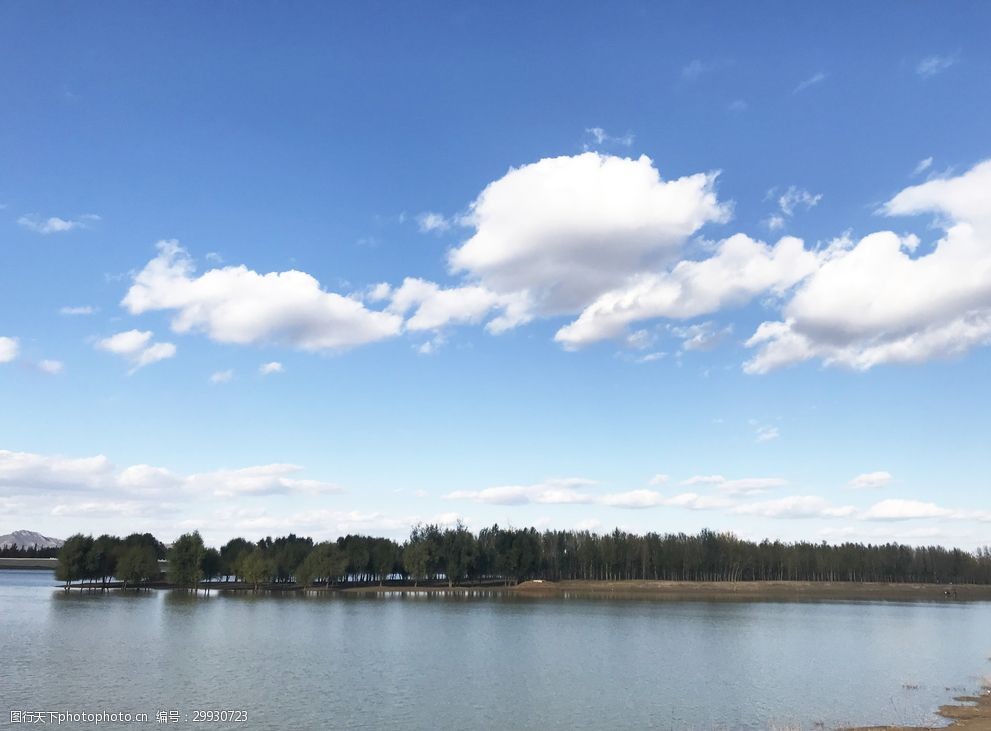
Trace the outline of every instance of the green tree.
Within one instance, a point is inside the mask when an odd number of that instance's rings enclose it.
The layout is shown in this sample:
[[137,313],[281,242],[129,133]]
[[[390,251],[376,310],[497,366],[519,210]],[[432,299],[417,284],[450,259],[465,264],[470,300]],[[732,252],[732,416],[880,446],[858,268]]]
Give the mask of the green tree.
[[253,585],[253,590],[257,591],[260,584],[265,581],[270,580],[274,572],[274,566],[272,561],[266,557],[264,549],[260,548],[256,548],[249,553],[243,556],[241,560],[238,572],[246,582]]
[[403,564],[407,573],[414,579],[414,586],[418,586],[418,582],[427,578],[431,559],[430,546],[426,540],[412,540],[403,548]]
[[174,586],[196,590],[202,577],[202,561],[205,550],[203,542],[199,532],[194,532],[180,536],[168,551],[169,574]]
[[236,580],[239,575],[239,567],[242,558],[254,549],[254,545],[243,538],[238,537],[229,541],[220,549],[221,563],[221,570],[226,580],[228,577],[233,576]]
[[120,553],[117,563],[117,575],[123,582],[123,588],[127,588],[127,584],[132,584],[136,589],[144,581],[157,578],[159,574],[159,569],[155,550],[151,546],[136,544],[138,545],[125,546]]
[[76,581],[86,577],[86,568],[88,555],[93,543],[93,537],[76,534],[67,539],[59,551],[56,572],[56,579],[65,582],[65,589],[68,590],[72,581]]
[[329,584],[345,572],[347,568],[347,557],[335,543],[326,542],[315,545],[300,565],[295,571],[296,581],[303,586],[311,585],[322,578]]
[[222,567],[222,561],[220,553],[216,548],[206,548],[203,553],[200,564],[202,575],[207,581],[211,581],[221,574]]

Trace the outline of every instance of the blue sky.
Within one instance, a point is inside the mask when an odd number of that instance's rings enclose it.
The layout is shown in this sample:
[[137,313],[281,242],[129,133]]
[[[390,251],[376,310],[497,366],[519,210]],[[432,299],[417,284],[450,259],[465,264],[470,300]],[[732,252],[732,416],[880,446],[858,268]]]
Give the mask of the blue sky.
[[689,532],[707,526],[753,537],[984,545],[991,518],[987,487],[991,321],[991,163],[987,5],[922,3],[818,8],[768,4],[509,4],[100,5],[6,3],[0,10],[0,94],[6,103],[0,129],[0,533],[23,527],[47,533],[153,530],[165,540],[196,526],[210,541],[294,531],[327,537],[350,531],[402,536],[416,520]]

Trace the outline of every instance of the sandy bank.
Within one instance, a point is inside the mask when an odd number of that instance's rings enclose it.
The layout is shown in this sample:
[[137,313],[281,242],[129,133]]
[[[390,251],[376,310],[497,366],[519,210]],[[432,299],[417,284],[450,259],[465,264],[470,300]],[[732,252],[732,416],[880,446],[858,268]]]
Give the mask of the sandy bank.
[[952,720],[951,726],[934,728],[926,727],[881,726],[852,729],[846,731],[936,731],[947,728],[965,731],[991,731],[991,691],[985,689],[980,696],[962,696],[955,699],[956,703],[943,706],[939,709],[939,714],[945,718]]
[[956,598],[948,598],[944,595],[948,588],[942,585],[835,582],[794,582],[788,581],[754,582],[583,581],[534,582],[523,582],[511,589],[516,593],[537,596],[612,596],[618,598],[649,598],[663,600],[793,601],[850,600],[925,601],[960,601],[991,600],[991,586],[978,585],[955,586]]

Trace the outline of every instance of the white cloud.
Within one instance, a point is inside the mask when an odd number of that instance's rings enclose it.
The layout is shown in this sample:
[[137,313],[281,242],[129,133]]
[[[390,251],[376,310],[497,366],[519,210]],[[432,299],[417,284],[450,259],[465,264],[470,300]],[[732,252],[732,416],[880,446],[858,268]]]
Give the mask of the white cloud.
[[129,361],[132,365],[131,373],[147,365],[166,359],[174,357],[176,353],[176,346],[171,343],[156,343],[150,342],[154,334],[150,331],[140,331],[134,329],[118,333],[110,337],[100,340],[96,344],[97,348],[120,356]]
[[715,312],[725,308],[743,305],[757,295],[768,291],[780,295],[814,271],[818,263],[817,255],[804,249],[802,241],[793,237],[785,237],[772,247],[740,233],[720,242],[714,255],[700,261],[682,260],[669,271],[637,275],[620,288],[603,294],[583,310],[577,319],[557,332],[554,339],[570,348],[577,348],[599,340],[621,336],[632,322],[661,317],[685,319]]
[[930,168],[933,164],[934,158],[930,156],[924,159],[920,160],[914,169],[912,175],[916,176],[921,174]]
[[226,383],[232,380],[234,375],[234,371],[230,369],[227,370],[214,372],[210,377],[210,382],[214,384],[219,384]]
[[885,471],[873,471],[875,472],[864,473],[856,476],[849,481],[848,486],[854,489],[869,489],[885,487],[891,483],[893,478],[889,472]]
[[418,215],[416,219],[419,230],[424,233],[438,231],[440,232],[448,230],[451,226],[451,221],[440,213],[432,212],[425,212]]
[[915,70],[918,76],[925,78],[930,78],[948,69],[955,64],[959,59],[955,56],[934,54],[921,59],[918,63]]
[[85,516],[89,517],[96,516],[133,516],[148,510],[148,507],[133,501],[89,501],[77,503],[58,503],[52,509],[51,513],[55,516],[70,516],[74,517]]
[[371,302],[377,302],[386,300],[390,297],[392,290],[391,286],[384,281],[368,287],[365,298]]
[[93,314],[98,310],[95,307],[86,305],[87,306],[66,306],[59,309],[59,314],[70,316],[89,315]]
[[880,521],[931,518],[954,517],[954,511],[940,507],[933,503],[912,500],[894,499],[888,499],[877,503],[863,513],[861,517],[865,520],[876,520]]
[[945,235],[928,252],[920,251],[919,239],[886,231],[869,234],[853,245],[831,247],[823,254],[820,268],[803,282],[783,308],[783,320],[762,323],[746,344],[759,350],[745,365],[746,372],[761,373],[792,363],[818,358],[828,365],[841,365],[864,371],[881,363],[909,363],[962,354],[971,348],[991,342],[991,210],[986,191],[991,189],[991,161],[984,161],[958,177],[930,181],[903,190],[880,208],[883,215],[898,216],[931,212],[937,214]]
[[471,205],[464,221],[476,230],[468,240],[449,254],[449,266],[496,294],[525,300],[529,314],[542,316],[572,313],[653,263],[674,257],[688,238],[707,222],[728,220],[731,208],[718,202],[714,189],[715,174],[698,174],[664,182],[649,158],[628,159],[590,152],[570,157],[547,158],[509,171],[505,176],[489,184]]
[[317,494],[342,492],[341,488],[332,483],[295,477],[303,468],[297,465],[276,463],[231,470],[222,470],[193,474],[183,479],[183,488],[194,493],[208,493],[218,497],[249,496],[296,493]]
[[63,372],[64,368],[64,364],[60,361],[51,359],[43,359],[38,364],[38,368],[45,373],[52,375],[57,375]]
[[641,489],[626,492],[609,494],[602,496],[600,500],[601,504],[612,507],[632,509],[641,509],[659,506],[664,504],[664,499],[661,493],[651,490]]
[[260,274],[243,266],[212,269],[196,277],[193,263],[186,251],[172,240],[158,244],[159,254],[138,273],[122,303],[133,315],[158,310],[174,310],[172,329],[177,332],[203,331],[216,342],[241,344],[280,343],[310,351],[339,350],[396,336],[401,330],[402,318],[393,313],[368,310],[359,300],[322,289],[318,281],[307,273],[294,271]]
[[85,458],[73,458],[0,450],[0,487],[9,494],[32,493],[41,490],[77,490],[110,492],[138,495],[160,495],[180,492],[194,496],[225,497],[298,493],[311,495],[341,492],[340,488],[332,483],[299,477],[304,468],[296,465],[280,463],[181,475],[163,468],[141,464],[118,469],[103,455]]
[[495,307],[513,308],[511,297],[500,296],[482,286],[472,285],[443,289],[438,284],[417,278],[405,278],[401,286],[392,291],[388,310],[398,315],[404,315],[413,309],[413,314],[404,324],[409,331],[418,331],[438,329],[450,324],[479,322]]
[[792,93],[797,94],[809,88],[822,82],[827,78],[827,74],[823,72],[817,72],[799,83]]
[[734,508],[733,512],[737,514],[773,518],[831,518],[848,517],[856,514],[856,508],[849,506],[835,506],[819,496],[790,496],[778,499],[741,505]]
[[482,503],[501,505],[518,505],[531,503],[546,504],[572,504],[593,502],[594,497],[587,493],[581,492],[580,488],[595,485],[594,481],[578,478],[555,478],[531,485],[512,485],[491,487],[476,491],[468,490],[459,490],[448,493],[443,498],[451,500],[470,500]]
[[705,75],[723,68],[733,65],[733,61],[728,59],[712,59],[704,61],[700,59],[693,59],[682,68],[680,74],[683,81],[691,83],[696,82]]
[[791,185],[778,199],[779,208],[784,215],[789,217],[793,216],[798,207],[802,207],[810,209],[816,206],[822,198],[822,194],[812,194],[808,191]]
[[6,363],[11,362],[17,358],[20,349],[18,339],[10,337],[0,337],[0,363]]
[[778,477],[728,479],[721,475],[702,475],[690,477],[680,483],[687,486],[702,485],[709,485],[715,487],[725,494],[732,495],[749,495],[762,493],[788,484],[787,480]]
[[702,495],[692,492],[688,492],[675,495],[665,500],[665,505],[672,507],[678,507],[693,510],[715,510],[727,508],[732,506],[733,502],[726,497],[707,495]]
[[760,443],[771,441],[777,439],[780,435],[779,428],[772,426],[763,425],[756,428],[756,441]]
[[[778,212],[770,214],[764,223],[770,231],[776,231],[784,228],[799,208],[811,209],[817,205],[822,198],[822,194],[813,194],[806,190],[793,185],[788,188],[781,194],[777,196]],[[770,190],[764,200],[772,197],[777,189]]]
[[[602,127],[593,127],[585,129],[585,132],[597,146],[612,144],[629,147],[633,144],[635,137],[631,132],[621,136],[615,136],[608,134]],[[589,145],[585,144],[585,150],[589,149]]]
[[65,219],[58,217],[43,218],[35,214],[27,214],[18,219],[18,224],[30,230],[43,235],[65,232],[80,228],[86,228],[92,222],[99,221],[100,217],[94,214],[85,214],[75,219]]
[[272,361],[267,363],[262,364],[259,368],[259,373],[262,375],[268,375],[282,373],[284,370],[283,366],[281,362]]
[[649,481],[649,485],[654,486],[659,486],[668,483],[670,479],[670,475],[658,473],[653,476]]
[[89,488],[101,485],[114,468],[104,455],[86,458],[70,458],[0,450],[0,487],[11,489],[29,491],[35,488]]
[[674,326],[669,328],[671,333],[682,340],[681,348],[685,351],[707,351],[713,349],[732,333],[732,325],[728,325],[722,328],[717,328],[716,322],[708,321],[688,326]]
[[446,339],[443,333],[437,333],[430,339],[420,344],[416,349],[420,355],[431,355],[436,353],[445,343]]

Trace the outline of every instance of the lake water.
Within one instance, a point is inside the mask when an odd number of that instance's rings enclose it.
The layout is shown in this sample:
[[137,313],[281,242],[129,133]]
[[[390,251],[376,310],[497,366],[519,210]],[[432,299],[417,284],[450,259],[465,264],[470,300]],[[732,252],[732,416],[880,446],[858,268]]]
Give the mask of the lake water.
[[[991,603],[680,603],[612,600],[379,596],[187,596],[167,592],[68,594],[54,588],[51,572],[0,571],[0,727],[9,723],[11,710],[147,713],[154,727],[156,711],[179,711],[180,726],[246,729],[531,729],[754,729],[815,728],[874,723],[943,723],[932,711],[955,695],[975,691],[991,665]],[[196,710],[246,710],[248,723],[191,723]],[[140,728],[142,724],[101,724],[109,727]]]

